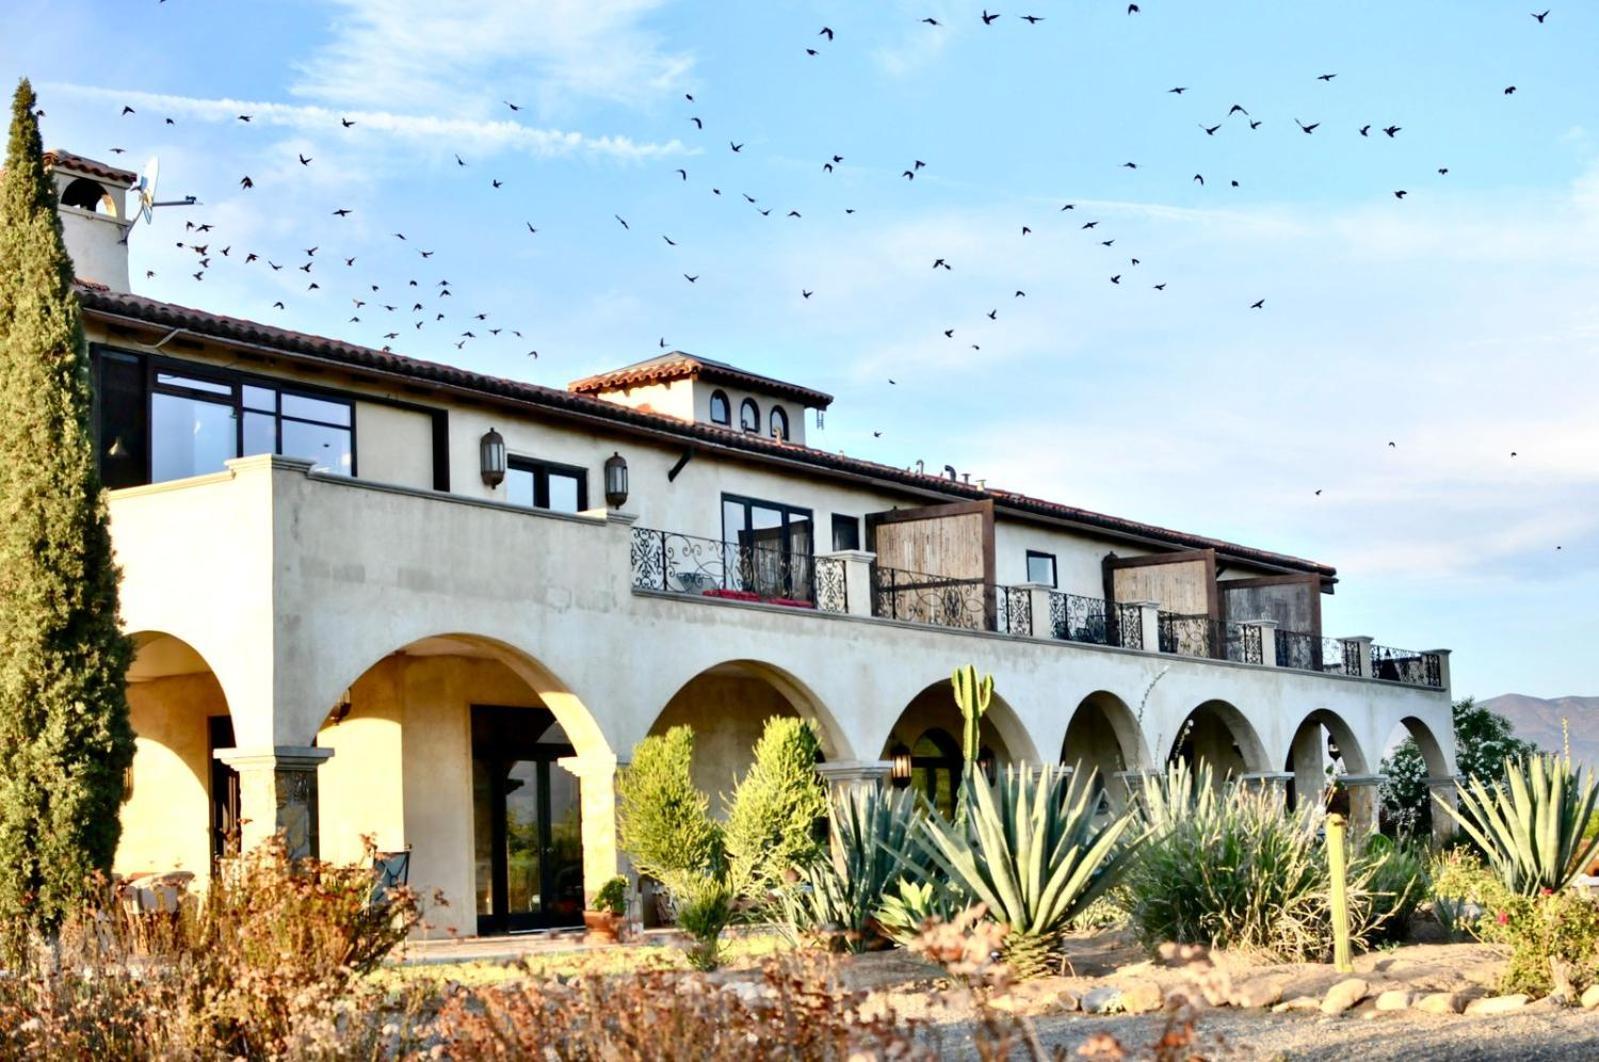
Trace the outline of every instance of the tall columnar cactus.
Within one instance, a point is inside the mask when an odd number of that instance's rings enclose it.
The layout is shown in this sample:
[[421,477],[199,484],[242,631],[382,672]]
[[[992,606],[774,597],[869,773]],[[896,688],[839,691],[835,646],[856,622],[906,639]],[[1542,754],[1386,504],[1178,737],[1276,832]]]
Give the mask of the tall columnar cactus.
[[980,720],[987,711],[992,698],[994,681],[991,674],[979,677],[974,666],[967,665],[953,672],[952,681],[954,698],[963,716],[963,751],[966,775],[970,775],[973,766],[979,758],[981,749]]

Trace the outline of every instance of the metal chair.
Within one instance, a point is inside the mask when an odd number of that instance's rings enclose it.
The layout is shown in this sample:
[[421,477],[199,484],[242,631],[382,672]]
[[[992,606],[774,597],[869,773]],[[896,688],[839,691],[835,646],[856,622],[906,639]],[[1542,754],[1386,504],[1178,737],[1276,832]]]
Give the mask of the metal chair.
[[408,844],[404,850],[391,852],[378,852],[374,854],[373,863],[374,880],[369,902],[374,905],[380,904],[386,901],[388,893],[396,887],[405,887],[408,883],[411,848]]

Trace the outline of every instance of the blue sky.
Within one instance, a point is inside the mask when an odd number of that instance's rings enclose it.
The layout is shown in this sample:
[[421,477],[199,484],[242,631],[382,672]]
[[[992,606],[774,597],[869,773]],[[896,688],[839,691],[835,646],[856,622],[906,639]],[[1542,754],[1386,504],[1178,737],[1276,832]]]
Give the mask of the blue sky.
[[[948,463],[1011,489],[1323,560],[1340,567],[1338,594],[1324,601],[1328,630],[1410,648],[1453,647],[1458,693],[1599,694],[1589,601],[1599,594],[1599,150],[1599,71],[1592,62],[1599,8],[1567,3],[1538,25],[1523,4],[1472,2],[1181,2],[1037,1],[983,25],[980,4],[939,0],[718,5],[663,0],[353,0],[273,2],[13,0],[0,15],[0,74],[32,76],[43,100],[47,143],[136,167],[158,154],[163,197],[196,193],[204,208],[164,212],[132,238],[136,291],[552,385],[656,353],[659,341],[829,390],[839,398],[813,444],[899,465]],[[183,224],[209,221],[213,266],[196,282]],[[316,293],[296,268],[317,245]],[[243,265],[245,251],[286,266]]]

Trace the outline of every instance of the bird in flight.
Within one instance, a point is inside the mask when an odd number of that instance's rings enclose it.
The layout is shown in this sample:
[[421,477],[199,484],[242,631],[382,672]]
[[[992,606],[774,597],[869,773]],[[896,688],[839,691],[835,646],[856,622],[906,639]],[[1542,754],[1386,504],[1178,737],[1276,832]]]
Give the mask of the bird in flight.
[[1129,161],[1122,164],[1123,168],[1126,168],[1135,170],[1138,168],[1136,162]]
[[699,279],[699,275],[691,275],[685,273],[683,275],[687,281],[691,283],[695,283]]
[[835,35],[833,30],[827,26],[823,26],[817,35],[823,36],[830,41],[834,40]]
[[1169,94],[1176,94],[1180,95],[1187,91],[1187,86],[1178,86],[1167,90]]
[[743,144],[730,141],[730,147],[732,151],[736,153],[742,151]]
[[1329,73],[1327,74],[1319,75],[1316,79],[1325,82],[1331,82],[1337,75],[1334,73]]
[[1369,123],[1359,128],[1359,134],[1363,137],[1367,137],[1372,127]]
[[1397,190],[1393,193],[1396,199],[1403,200],[1408,193],[1406,190],[1400,189],[1402,190]]
[[303,166],[309,165],[313,160],[312,158],[304,156],[303,154],[298,154],[299,163]]
[[1394,138],[1396,134],[1403,128],[1396,125],[1392,125],[1381,130],[1390,138]]
[[136,113],[135,109],[131,106],[123,105],[121,112],[121,116],[125,116]]
[[926,17],[920,21],[924,23],[936,27],[941,25],[936,18]]
[[1263,124],[1263,120],[1255,120],[1251,119],[1249,123],[1251,130],[1256,130]]
[[242,114],[237,116],[238,120],[242,122],[249,123],[252,119],[252,115],[244,115]]
[[505,104],[512,112],[520,111],[521,107],[507,100],[506,99]]
[[1199,123],[1201,127],[1207,135],[1214,136],[1221,127],[1220,124],[1213,126],[1207,126],[1202,123]]
[[1230,117],[1234,114],[1241,113],[1248,116],[1249,112],[1245,108],[1235,103],[1228,111],[1228,116]]
[[984,9],[981,16],[982,21],[986,25],[990,25],[1001,16],[999,13],[990,14]]
[[353,120],[341,117],[340,119],[342,127],[347,129],[352,127],[357,123]]
[[662,239],[670,246],[677,246],[676,242],[671,239],[670,237],[663,234]]
[[1030,24],[1034,25],[1046,19],[1042,16],[1030,15],[1019,16],[1024,21],[1028,22]]
[[1508,96],[1516,94],[1517,88],[1514,84],[1505,88],[1503,92],[1504,95]]
[[630,229],[629,224],[622,218],[618,215],[613,215],[613,217],[621,224],[624,229]]
[[253,188],[254,184],[253,180],[247,175],[242,177],[239,183],[241,188],[247,190]]
[[1308,135],[1313,133],[1315,129],[1319,127],[1319,122],[1307,125],[1301,122],[1296,117],[1295,122],[1303,132]]
[[1530,14],[1539,24],[1543,24],[1550,13],[1549,9],[1540,14],[1536,13]]
[[677,172],[682,180],[685,181],[687,180],[687,176],[686,169],[680,168],[674,172]]
[[802,289],[802,298],[807,300],[812,297],[814,291]]
[[352,210],[348,208],[340,208],[332,212],[334,216],[341,217],[345,217],[351,214]]
[[1263,309],[1264,305],[1265,299],[1261,299],[1250,305],[1252,309]]
[[697,129],[703,130],[704,125],[702,120],[698,117],[691,117],[690,120],[696,124]]

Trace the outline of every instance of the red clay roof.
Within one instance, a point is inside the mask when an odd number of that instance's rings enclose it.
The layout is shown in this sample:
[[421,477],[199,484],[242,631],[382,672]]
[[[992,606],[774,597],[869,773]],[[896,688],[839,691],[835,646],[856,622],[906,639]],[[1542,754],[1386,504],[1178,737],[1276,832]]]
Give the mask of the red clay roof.
[[754,459],[793,461],[819,468],[969,500],[992,499],[998,507],[1014,512],[1068,521],[1118,537],[1183,549],[1215,549],[1220,555],[1270,567],[1336,579],[1336,568],[1320,563],[1007,492],[863,460],[706,423],[688,422],[578,393],[476,373],[461,368],[167,303],[79,281],[79,299],[89,316],[133,320],[219,340],[258,345],[278,353],[336,363],[351,370],[369,370],[444,385],[520,405],[602,419],[624,430],[677,437],[690,444],[697,441],[742,452]]
[[832,403],[832,396],[819,391],[743,370],[726,363],[676,351],[615,370],[574,381],[567,388],[576,393],[597,394],[680,379],[703,379],[709,382],[771,393],[801,402],[808,407],[825,409]]
[[50,149],[43,154],[43,161],[47,168],[58,166],[117,183],[123,186],[130,186],[136,183],[139,179],[136,173],[93,160],[58,149]]

